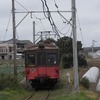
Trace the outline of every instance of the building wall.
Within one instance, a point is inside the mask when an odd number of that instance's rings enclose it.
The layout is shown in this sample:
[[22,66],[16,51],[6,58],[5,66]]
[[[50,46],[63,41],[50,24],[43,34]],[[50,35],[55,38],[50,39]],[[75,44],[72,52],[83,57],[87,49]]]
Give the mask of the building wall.
[[12,60],[13,56],[13,51],[12,47],[13,49],[13,44],[2,43],[1,45],[0,43],[0,59],[10,59],[10,56]]
[[[1,43],[0,44],[0,59],[14,59],[14,55],[13,46],[13,39],[9,39],[11,40],[4,41]],[[23,56],[24,51],[27,46],[32,45],[32,42],[28,40],[16,40],[16,43],[17,55],[16,54],[17,58],[15,59],[21,59],[21,54]]]

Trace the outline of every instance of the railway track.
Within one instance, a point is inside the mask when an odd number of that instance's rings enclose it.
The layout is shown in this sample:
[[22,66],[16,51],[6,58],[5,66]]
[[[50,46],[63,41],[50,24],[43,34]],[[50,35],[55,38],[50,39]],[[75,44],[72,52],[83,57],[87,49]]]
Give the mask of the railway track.
[[33,96],[33,94],[34,96],[36,92],[32,92],[29,96],[24,99],[27,100],[31,100],[31,99]]
[[[47,91],[47,93],[43,95],[41,95],[41,97],[39,98],[39,100],[48,100],[49,97],[50,97],[51,90]],[[34,96],[36,96],[36,93],[38,96],[39,92],[37,91],[36,92],[32,92],[30,95],[23,100],[35,100],[31,98],[34,98]],[[36,98],[35,99],[36,99]],[[40,98],[41,98],[41,99]],[[38,99],[37,100],[38,100]]]
[[47,99],[51,96],[50,95],[51,90],[49,90],[47,96],[43,99],[45,100],[49,100]]

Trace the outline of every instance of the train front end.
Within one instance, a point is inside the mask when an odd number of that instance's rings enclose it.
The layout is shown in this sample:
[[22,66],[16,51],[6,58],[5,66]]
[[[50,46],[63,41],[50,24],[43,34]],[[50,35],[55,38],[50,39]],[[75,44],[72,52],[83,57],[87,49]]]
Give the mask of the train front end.
[[39,45],[36,45],[30,48],[25,51],[25,66],[26,80],[29,81],[32,86],[33,87],[48,86],[52,87],[53,86],[58,82],[59,78],[59,52],[58,47],[53,44],[41,44],[43,45],[37,44]]

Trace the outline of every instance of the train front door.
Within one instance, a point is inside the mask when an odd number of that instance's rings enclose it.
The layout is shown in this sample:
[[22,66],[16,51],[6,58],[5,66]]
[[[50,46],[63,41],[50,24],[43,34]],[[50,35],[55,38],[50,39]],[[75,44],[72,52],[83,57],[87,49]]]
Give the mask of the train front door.
[[38,65],[38,74],[41,76],[45,77],[47,74],[46,61],[46,53],[42,52],[39,52],[37,56],[38,57],[37,61]]

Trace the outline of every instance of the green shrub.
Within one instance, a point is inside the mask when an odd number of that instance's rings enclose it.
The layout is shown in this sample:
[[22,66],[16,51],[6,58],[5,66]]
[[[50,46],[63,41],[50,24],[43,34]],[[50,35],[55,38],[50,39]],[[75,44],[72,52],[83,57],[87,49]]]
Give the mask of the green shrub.
[[17,80],[13,75],[1,74],[0,77],[0,90],[7,89],[18,89],[20,87],[17,81]]
[[[69,68],[73,66],[73,55],[70,53],[66,53],[68,54],[64,54],[61,59],[61,62],[62,68],[66,69],[64,68]],[[85,56],[81,55],[78,55],[78,63],[79,67],[82,67],[87,65],[87,61],[85,60]]]
[[80,83],[84,88],[89,89],[90,84],[89,80],[85,77],[81,79]]
[[80,67],[85,66],[87,66],[87,62],[84,55],[78,55],[78,64]]
[[66,54],[64,55],[63,55],[61,60],[62,64],[62,68],[65,68],[63,69],[68,68],[72,67],[73,63],[73,58],[71,54]]

